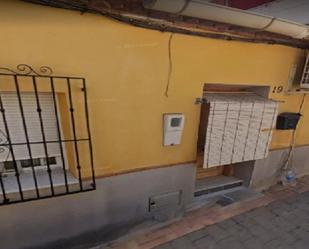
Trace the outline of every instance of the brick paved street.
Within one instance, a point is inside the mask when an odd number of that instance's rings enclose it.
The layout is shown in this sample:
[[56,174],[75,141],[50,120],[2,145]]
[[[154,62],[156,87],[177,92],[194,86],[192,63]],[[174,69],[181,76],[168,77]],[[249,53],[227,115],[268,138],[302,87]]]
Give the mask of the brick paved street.
[[156,247],[156,249],[309,249],[309,191],[286,199],[274,202],[266,206],[250,211],[213,225],[204,228],[186,235],[163,245]]

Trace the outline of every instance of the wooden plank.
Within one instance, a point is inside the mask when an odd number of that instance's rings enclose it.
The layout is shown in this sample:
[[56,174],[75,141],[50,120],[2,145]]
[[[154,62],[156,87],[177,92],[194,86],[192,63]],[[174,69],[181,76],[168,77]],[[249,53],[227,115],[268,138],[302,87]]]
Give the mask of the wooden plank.
[[248,86],[240,85],[236,85],[218,84],[205,84],[203,90],[206,92],[241,92],[248,92]]
[[198,179],[202,179],[207,177],[218,176],[223,174],[223,171],[224,167],[222,166],[215,167],[208,169],[204,169],[203,167],[204,157],[204,153],[199,153],[197,156],[197,165],[196,178]]
[[201,106],[200,116],[200,120],[198,136],[198,153],[200,152],[204,152],[205,143],[206,139],[207,128],[208,124],[208,120],[210,109],[210,104],[208,103],[203,103]]
[[234,176],[234,165],[232,164],[230,165],[225,165],[223,171],[223,175],[226,176]]
[[208,168],[210,169],[205,169],[198,167],[197,169],[197,173],[196,177],[197,179],[201,179],[209,177],[218,176],[223,175],[223,171],[224,167],[222,166],[216,166],[218,167]]

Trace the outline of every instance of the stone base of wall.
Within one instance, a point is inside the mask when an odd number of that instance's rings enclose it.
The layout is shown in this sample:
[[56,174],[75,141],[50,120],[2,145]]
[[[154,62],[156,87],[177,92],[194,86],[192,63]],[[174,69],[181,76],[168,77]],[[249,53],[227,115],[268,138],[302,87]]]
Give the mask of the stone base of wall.
[[[101,179],[97,181],[97,190],[95,191],[48,199],[29,202],[6,206],[0,206],[0,219],[1,249],[17,249],[35,247],[40,248],[44,245],[59,240],[65,240],[81,238],[87,236],[93,240],[98,236],[108,239],[135,224],[151,217],[163,217],[166,213],[169,217],[175,214],[170,211],[179,212],[183,211],[188,204],[192,202],[194,188],[196,168],[194,164],[184,164],[170,167],[149,170]],[[167,199],[167,204],[154,212],[149,212],[149,197],[180,191],[180,201],[175,205],[175,201]]]
[[[41,249],[43,244],[60,248],[55,241],[72,241],[84,238],[88,238],[93,241],[103,237],[107,240],[126,232],[134,225],[148,218],[166,219],[182,212],[192,202],[196,175],[196,164],[184,164],[171,167],[154,169],[101,179],[97,180],[97,191],[90,192],[6,206],[0,206],[0,221],[1,249],[16,249],[36,247]],[[260,190],[266,189],[280,181],[281,169],[287,157],[288,149],[281,150],[271,151],[266,159],[238,164],[235,168],[235,176],[241,178],[247,186]],[[298,177],[309,174],[309,146],[297,147],[291,162]],[[150,213],[149,208],[150,198],[159,195],[167,196],[166,205]],[[179,203],[175,204],[175,192],[180,192]]]
[[[288,149],[279,150],[271,151],[266,159],[260,160],[255,161],[250,182],[250,187],[255,189],[262,190],[266,189],[275,184],[279,182],[280,180],[282,169],[288,156]],[[295,148],[293,156],[290,163],[292,165],[297,177],[301,177],[305,175],[309,174],[309,146],[303,146]]]

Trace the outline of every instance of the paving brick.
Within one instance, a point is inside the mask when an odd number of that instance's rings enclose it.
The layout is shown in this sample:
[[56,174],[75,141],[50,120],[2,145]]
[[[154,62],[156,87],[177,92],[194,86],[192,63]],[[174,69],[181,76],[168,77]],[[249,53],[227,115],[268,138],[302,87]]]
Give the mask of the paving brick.
[[261,226],[262,227],[268,229],[273,227],[274,225],[272,221],[272,217],[265,216],[267,217],[261,216],[257,216],[252,218],[254,221],[255,222]]
[[272,240],[264,244],[263,248],[266,249],[274,249],[282,246],[282,240],[278,239],[273,239],[275,240]]
[[223,221],[217,224],[224,228],[228,228],[233,227],[238,224],[232,219],[228,219],[228,220]]
[[182,237],[180,238],[175,240],[170,243],[172,248],[181,249],[193,249],[194,247],[194,246],[191,241],[188,237]]
[[215,241],[216,240],[217,241],[227,238],[229,235],[226,230],[225,230],[219,226],[217,225],[214,225],[207,227],[204,229],[203,229],[205,232],[206,233],[213,237]]
[[240,224],[246,222],[249,218],[250,220],[250,216],[243,214],[239,215],[238,215],[232,218],[237,224]]
[[245,249],[246,247],[239,241],[233,238],[229,238],[222,240],[218,242],[217,246],[220,248],[237,249]]
[[194,242],[193,243],[194,247],[203,249],[210,248],[208,249],[215,248],[216,244],[216,241],[210,236],[206,236],[199,239]]
[[193,242],[202,238],[209,235],[206,231],[202,229],[203,230],[200,230],[193,232],[188,235],[187,235],[189,239]]
[[290,234],[294,237],[299,238],[297,239],[301,240],[309,238],[309,232],[305,230],[300,227],[299,227],[295,229],[291,231],[290,230]]
[[253,239],[248,240],[244,242],[243,241],[243,246],[247,249],[262,249],[263,247],[263,242],[260,241],[260,240],[256,238],[251,238]]
[[291,248],[300,249],[308,249],[309,241],[307,240],[299,240],[297,241],[296,241],[292,244],[290,244]]
[[266,229],[262,227],[254,227],[249,231],[251,232],[253,236],[257,237],[261,241],[264,243],[268,242],[277,238],[279,237],[274,233],[271,232],[271,230]]
[[274,231],[273,229],[272,233],[277,235],[277,237],[281,239],[283,242],[284,243],[290,244],[295,242],[298,238],[292,235],[291,233],[282,231],[279,229],[274,228]]
[[173,249],[172,244],[172,242],[167,243],[162,245],[161,244],[159,248],[162,249]]
[[249,231],[243,231],[234,236],[236,238],[241,242],[242,242],[242,243],[254,238],[254,234],[253,236]]

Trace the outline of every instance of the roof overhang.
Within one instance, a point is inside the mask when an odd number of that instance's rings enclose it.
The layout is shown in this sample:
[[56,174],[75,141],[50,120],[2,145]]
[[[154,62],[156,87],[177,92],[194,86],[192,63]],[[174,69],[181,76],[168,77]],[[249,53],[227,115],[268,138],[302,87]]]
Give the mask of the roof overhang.
[[143,0],[92,0],[94,1],[84,0],[25,0],[23,1],[49,6],[74,10],[82,12],[88,12],[102,15],[127,23],[137,26],[156,30],[193,35],[210,38],[260,43],[275,44],[279,44],[294,47],[305,48],[305,49],[309,48],[309,41],[304,39],[299,39],[288,36],[259,29],[253,28],[201,18],[174,14],[163,11],[151,9],[145,9],[143,6]]

